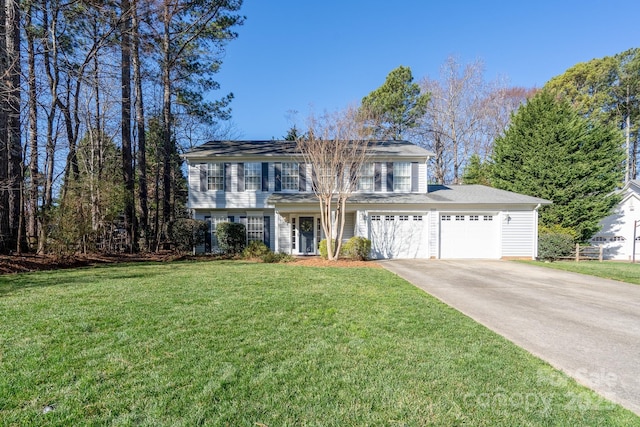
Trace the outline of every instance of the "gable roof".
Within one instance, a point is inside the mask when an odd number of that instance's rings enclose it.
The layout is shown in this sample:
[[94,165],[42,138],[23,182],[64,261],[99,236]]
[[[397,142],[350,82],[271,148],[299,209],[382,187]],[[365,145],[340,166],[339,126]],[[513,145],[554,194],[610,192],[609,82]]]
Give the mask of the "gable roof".
[[[428,193],[353,193],[349,198],[348,203],[367,204],[459,204],[502,205],[508,204],[519,205],[547,205],[553,203],[548,200],[481,185],[428,185]],[[283,203],[313,203],[318,201],[314,193],[273,193],[268,198],[268,203],[274,204]]]
[[[214,157],[232,157],[255,156],[276,157],[301,155],[296,148],[296,141],[272,140],[214,140],[193,148],[184,154],[184,158],[189,158],[200,159]],[[373,156],[412,157],[431,157],[435,154],[408,141],[389,141],[371,141],[368,147],[369,153]]]

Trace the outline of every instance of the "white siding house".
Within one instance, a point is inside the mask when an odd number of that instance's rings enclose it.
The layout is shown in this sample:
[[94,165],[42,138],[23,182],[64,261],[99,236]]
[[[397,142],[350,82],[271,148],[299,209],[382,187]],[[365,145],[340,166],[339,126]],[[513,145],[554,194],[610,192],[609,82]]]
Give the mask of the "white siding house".
[[631,180],[622,189],[617,192],[623,197],[616,207],[613,214],[603,219],[600,223],[601,227],[600,231],[592,237],[591,242],[594,245],[603,246],[603,258],[611,260],[629,261],[633,259],[634,243],[634,234],[636,238],[635,242],[636,260],[640,259],[640,229],[636,229],[636,225],[640,225],[640,180]]
[[[534,258],[537,254],[537,209],[549,201],[478,185],[427,185],[427,165],[432,153],[406,141],[377,141],[370,145],[369,175],[363,178],[361,190],[354,192],[348,201],[344,237],[363,236],[372,240],[372,258]],[[195,218],[210,221],[212,232],[220,221],[244,222],[248,227],[247,240],[263,240],[272,250],[297,255],[317,254],[318,245],[323,236],[320,227],[319,204],[313,192],[314,166],[304,163],[291,141],[212,141],[193,149],[184,155],[188,165],[189,208]],[[206,244],[196,249],[201,252],[216,251],[215,236],[210,232]]]

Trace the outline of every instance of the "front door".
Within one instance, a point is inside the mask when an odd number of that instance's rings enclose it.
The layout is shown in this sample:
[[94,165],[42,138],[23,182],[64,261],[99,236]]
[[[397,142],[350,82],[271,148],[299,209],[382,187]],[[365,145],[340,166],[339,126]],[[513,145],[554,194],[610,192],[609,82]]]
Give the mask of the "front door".
[[315,254],[314,239],[314,217],[299,217],[299,249],[300,253],[307,254]]

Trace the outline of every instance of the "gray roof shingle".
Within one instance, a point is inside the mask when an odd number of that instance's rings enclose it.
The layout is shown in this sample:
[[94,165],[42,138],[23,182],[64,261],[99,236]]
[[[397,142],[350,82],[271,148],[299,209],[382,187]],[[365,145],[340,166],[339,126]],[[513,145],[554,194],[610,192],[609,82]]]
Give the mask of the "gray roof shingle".
[[[349,203],[366,204],[477,204],[492,205],[519,204],[526,205],[549,204],[553,202],[543,199],[479,185],[429,185],[429,193],[353,193],[349,199]],[[268,203],[272,204],[285,203],[310,203],[317,202],[315,195],[310,193],[274,193],[268,197]]]
[[[294,141],[271,140],[217,140],[207,142],[188,151],[184,154],[185,158],[233,157],[250,156],[279,157],[284,156],[299,155]],[[373,156],[396,157],[430,157],[435,154],[408,141],[371,141],[369,147],[369,151]]]

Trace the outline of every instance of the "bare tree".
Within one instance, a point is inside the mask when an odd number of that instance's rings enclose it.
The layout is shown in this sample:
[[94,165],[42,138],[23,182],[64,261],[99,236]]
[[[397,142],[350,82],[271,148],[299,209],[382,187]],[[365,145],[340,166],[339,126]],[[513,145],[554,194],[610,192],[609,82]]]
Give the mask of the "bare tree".
[[[362,166],[367,159],[369,140],[364,137],[369,133],[362,119],[362,112],[355,108],[349,108],[343,111],[332,114],[326,114],[319,118],[313,116],[309,117],[306,135],[297,139],[297,147],[306,164],[311,164],[313,189],[319,202],[320,210],[321,226],[327,241],[328,260],[337,260],[341,249],[345,220],[347,200],[356,188]],[[332,240],[335,239],[335,247]]]
[[479,61],[466,65],[462,70],[456,57],[449,57],[441,69],[441,81],[424,79],[421,84],[423,91],[432,94],[424,119],[421,130],[425,140],[422,142],[435,152],[442,152],[444,159],[440,159],[443,169],[436,167],[435,176],[437,181],[443,183],[448,180],[450,174],[454,185],[460,182],[461,170],[469,154],[476,146],[479,128],[482,117],[480,106],[485,90],[483,78],[483,64]]
[[484,67],[482,61],[475,61],[462,67],[455,57],[449,57],[441,69],[440,81],[426,78],[421,82],[422,91],[431,93],[431,98],[421,122],[414,135],[418,143],[436,154],[433,164],[433,176],[436,182],[460,184],[464,167],[471,156],[477,154],[483,161],[490,156],[495,138],[501,134],[507,127],[512,114],[534,91],[522,88],[508,88],[504,81],[485,82],[483,75]]

